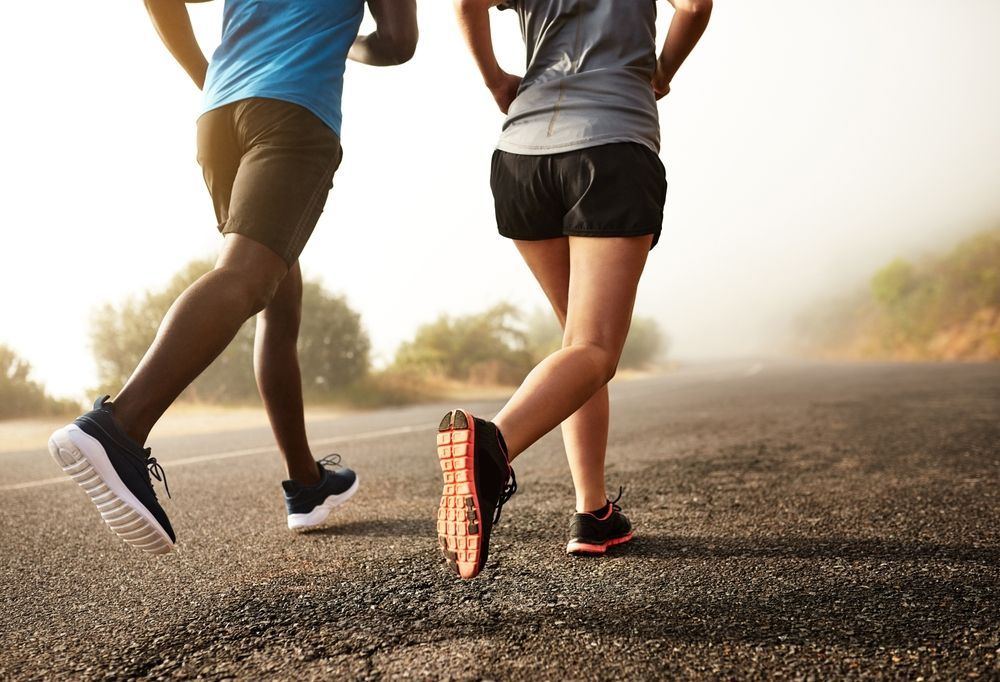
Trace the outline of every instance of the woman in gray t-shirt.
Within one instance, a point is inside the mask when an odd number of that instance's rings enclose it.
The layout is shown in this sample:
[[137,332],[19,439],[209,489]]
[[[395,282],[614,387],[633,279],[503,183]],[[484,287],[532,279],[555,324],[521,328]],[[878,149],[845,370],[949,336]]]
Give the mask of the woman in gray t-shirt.
[[[671,79],[707,28],[712,0],[669,0],[676,11],[659,57],[655,48],[656,0],[455,0],[460,26],[486,84],[506,118],[492,163],[491,179],[499,232],[513,241],[549,299],[564,330],[563,347],[541,361],[491,423],[461,410],[449,412],[441,422],[437,441],[445,485],[438,516],[439,543],[447,561],[462,577],[473,578],[485,564],[490,534],[500,508],[517,488],[509,462],[560,423],[577,496],[567,552],[577,554],[603,554],[608,547],[630,541],[633,529],[617,503],[606,496],[604,464],[610,414],[606,384],[614,374],[628,333],[637,286],[648,255],[660,234],[666,190],[665,172],[658,158],[660,138],[656,100],[669,93]],[[522,78],[504,72],[497,63],[491,39],[489,10],[492,6],[517,12],[527,50],[527,69]]]

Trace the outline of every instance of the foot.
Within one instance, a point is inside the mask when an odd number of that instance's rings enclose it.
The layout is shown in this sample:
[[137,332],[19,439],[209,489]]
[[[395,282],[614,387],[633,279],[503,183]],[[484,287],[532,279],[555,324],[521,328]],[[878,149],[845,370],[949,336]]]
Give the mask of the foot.
[[[287,512],[287,521],[289,529],[302,531],[318,527],[325,523],[333,509],[345,503],[358,491],[358,478],[353,470],[340,466],[340,455],[334,454],[316,462],[320,472],[320,481],[313,485],[302,485],[293,480],[282,481]],[[326,466],[336,467],[336,471],[326,468]]]
[[615,500],[609,500],[602,509],[591,512],[574,514],[570,526],[570,539],[566,549],[568,554],[577,555],[604,555],[609,547],[629,542],[634,536],[630,521],[621,511],[621,507],[617,504],[621,497],[621,491]]
[[486,562],[492,527],[499,519],[502,506],[516,491],[516,479],[508,461],[500,433],[491,422],[475,418],[464,410],[455,410],[446,414],[440,423],[437,437],[438,455],[443,474],[444,486],[437,515],[437,529],[440,548],[449,566],[464,579],[470,579],[479,574]]
[[163,469],[150,454],[126,434],[113,417],[107,395],[95,401],[94,409],[52,434],[49,441],[49,452],[64,472],[81,486],[97,507],[108,526],[127,543],[148,553],[163,554],[173,550],[175,535],[165,512],[159,503],[151,482],[151,475],[166,484]]

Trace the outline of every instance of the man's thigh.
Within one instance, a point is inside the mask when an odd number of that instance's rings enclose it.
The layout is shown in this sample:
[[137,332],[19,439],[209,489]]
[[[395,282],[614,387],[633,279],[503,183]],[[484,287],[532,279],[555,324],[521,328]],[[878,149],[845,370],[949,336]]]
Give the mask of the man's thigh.
[[342,156],[339,137],[309,110],[294,104],[270,99],[255,98],[238,102],[232,113],[233,135],[240,154],[235,174],[229,187],[222,181],[230,165],[224,157],[219,159],[218,183],[210,189],[217,204],[226,202],[219,221],[219,228],[224,234],[235,233],[249,238],[273,250],[291,267],[296,262],[320,217]]

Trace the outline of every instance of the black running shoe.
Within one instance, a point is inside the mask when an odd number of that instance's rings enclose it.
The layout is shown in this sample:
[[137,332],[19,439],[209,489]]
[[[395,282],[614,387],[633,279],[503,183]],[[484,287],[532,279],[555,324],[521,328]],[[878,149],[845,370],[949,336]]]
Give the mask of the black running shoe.
[[[302,485],[293,480],[282,481],[287,512],[288,527],[293,530],[307,530],[323,525],[333,509],[343,504],[355,494],[358,488],[358,478],[354,471],[340,466],[340,455],[332,454],[317,462],[321,477],[317,484],[309,486]],[[325,467],[337,467],[336,472]]]
[[614,500],[609,500],[606,506],[594,512],[575,513],[570,524],[570,539],[566,550],[568,554],[579,555],[603,555],[610,547],[628,542],[634,537],[630,521],[621,511],[621,507],[617,504],[624,491],[620,489],[618,497]]
[[148,449],[144,449],[125,434],[112,415],[107,395],[96,401],[93,410],[52,434],[49,441],[50,454],[67,474],[83,488],[97,507],[107,525],[128,544],[149,553],[160,554],[171,552],[175,541],[175,535],[165,512],[158,502],[151,480],[151,475],[166,485],[165,473]]
[[440,423],[437,436],[437,451],[443,473],[444,485],[437,516],[437,530],[440,548],[449,566],[464,579],[476,577],[486,563],[492,526],[499,520],[502,507],[516,491],[516,478],[508,462],[500,431],[490,422],[476,418],[462,410],[447,412]]

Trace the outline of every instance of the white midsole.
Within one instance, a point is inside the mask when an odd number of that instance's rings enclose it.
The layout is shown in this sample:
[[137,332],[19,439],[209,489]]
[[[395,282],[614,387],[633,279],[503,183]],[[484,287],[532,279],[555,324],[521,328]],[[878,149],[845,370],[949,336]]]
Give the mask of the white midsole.
[[[89,495],[112,530],[130,544],[150,553],[167,553],[173,549],[173,542],[154,516],[132,493],[120,478],[101,443],[73,423],[54,432],[49,441],[50,453],[66,474],[75,480]],[[123,524],[119,521],[133,512],[139,517]],[[122,511],[116,501],[120,501],[128,510]]]
[[357,492],[360,480],[356,477],[352,485],[342,493],[328,496],[323,502],[315,507],[311,512],[302,514],[288,514],[288,528],[295,530],[316,527],[325,522],[333,509],[345,503]]

